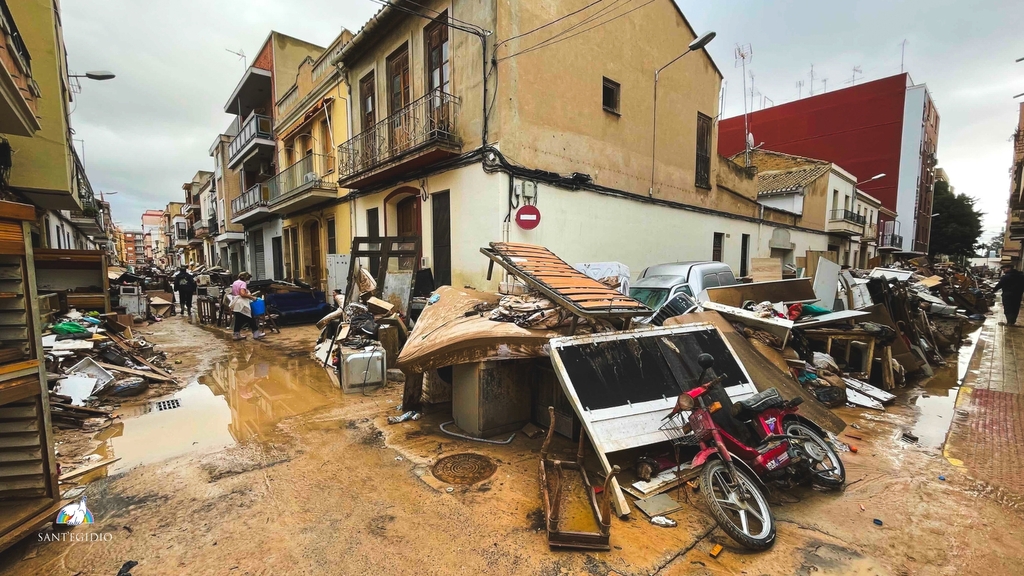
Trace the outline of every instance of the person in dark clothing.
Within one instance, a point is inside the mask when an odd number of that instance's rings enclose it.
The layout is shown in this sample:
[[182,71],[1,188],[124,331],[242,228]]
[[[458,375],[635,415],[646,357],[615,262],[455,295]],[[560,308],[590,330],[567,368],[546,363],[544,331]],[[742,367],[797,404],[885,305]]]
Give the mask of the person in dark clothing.
[[193,297],[196,291],[196,283],[193,277],[183,265],[173,280],[174,288],[178,293],[182,314],[186,314],[191,318]]
[[1002,290],[1002,300],[1005,318],[1006,318],[1005,324],[1011,326],[1016,325],[1016,321],[1021,307],[1022,298],[1024,298],[1024,274],[1007,264],[1002,267],[1003,275],[994,288],[992,292]]

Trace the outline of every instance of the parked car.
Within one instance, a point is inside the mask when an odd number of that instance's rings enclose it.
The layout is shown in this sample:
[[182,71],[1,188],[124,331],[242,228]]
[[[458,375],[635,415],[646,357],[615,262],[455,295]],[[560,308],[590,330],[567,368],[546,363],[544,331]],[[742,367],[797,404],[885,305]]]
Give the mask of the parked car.
[[640,275],[638,280],[630,288],[630,296],[642,302],[656,312],[670,300],[681,294],[694,301],[705,288],[738,284],[730,267],[724,263],[711,261],[691,261],[656,265],[646,268]]

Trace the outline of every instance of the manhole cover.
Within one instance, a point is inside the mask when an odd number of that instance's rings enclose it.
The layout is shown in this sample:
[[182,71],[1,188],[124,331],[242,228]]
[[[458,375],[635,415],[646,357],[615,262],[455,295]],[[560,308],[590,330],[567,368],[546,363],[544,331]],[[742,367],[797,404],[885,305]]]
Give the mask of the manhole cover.
[[482,455],[470,453],[463,453],[445,457],[436,462],[432,470],[433,475],[440,480],[452,484],[472,484],[487,479],[497,471],[497,465],[489,458]]

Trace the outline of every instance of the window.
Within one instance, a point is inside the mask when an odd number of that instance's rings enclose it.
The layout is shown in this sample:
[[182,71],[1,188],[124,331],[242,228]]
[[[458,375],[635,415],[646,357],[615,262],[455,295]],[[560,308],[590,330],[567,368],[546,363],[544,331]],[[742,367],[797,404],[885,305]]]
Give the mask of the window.
[[364,132],[372,127],[376,123],[375,103],[374,74],[371,72],[360,81],[360,100],[362,123],[362,129]]
[[620,84],[607,78],[603,78],[603,82],[602,101],[604,110],[619,115],[620,113]]
[[710,177],[712,138],[712,121],[710,117],[698,112],[697,120],[695,182],[695,187],[706,189],[711,189]]
[[723,261],[724,233],[714,233],[712,260],[719,262]]
[[447,12],[442,12],[435,21],[425,27],[424,34],[426,44],[428,87],[429,91],[438,90],[447,93],[451,93],[449,32],[446,22],[448,18]]
[[52,243],[52,236],[50,226],[50,222],[49,218],[45,218],[45,230],[46,244],[46,248],[53,248]]
[[328,218],[326,221],[326,229],[328,254],[337,254],[336,223],[334,218]]
[[176,235],[177,239],[182,240],[187,239],[187,231],[186,224],[182,222],[178,222],[175,224],[176,228]]

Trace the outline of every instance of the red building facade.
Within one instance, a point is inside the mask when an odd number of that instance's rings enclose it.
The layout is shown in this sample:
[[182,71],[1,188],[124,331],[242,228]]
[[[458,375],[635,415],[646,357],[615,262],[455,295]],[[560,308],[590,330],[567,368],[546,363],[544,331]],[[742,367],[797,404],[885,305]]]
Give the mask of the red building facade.
[[[938,116],[925,87],[913,85],[908,74],[904,73],[757,111],[748,115],[749,130],[756,145],[764,142],[763,149],[833,162],[863,181],[884,173],[885,177],[861,184],[858,188],[880,200],[884,208],[895,213],[900,224],[885,223],[888,217],[882,215],[879,231],[887,230],[900,241],[892,248],[907,252],[926,252],[930,230],[931,199],[938,133]],[[745,150],[744,119],[740,116],[722,120],[719,125],[719,153],[728,157]]]

